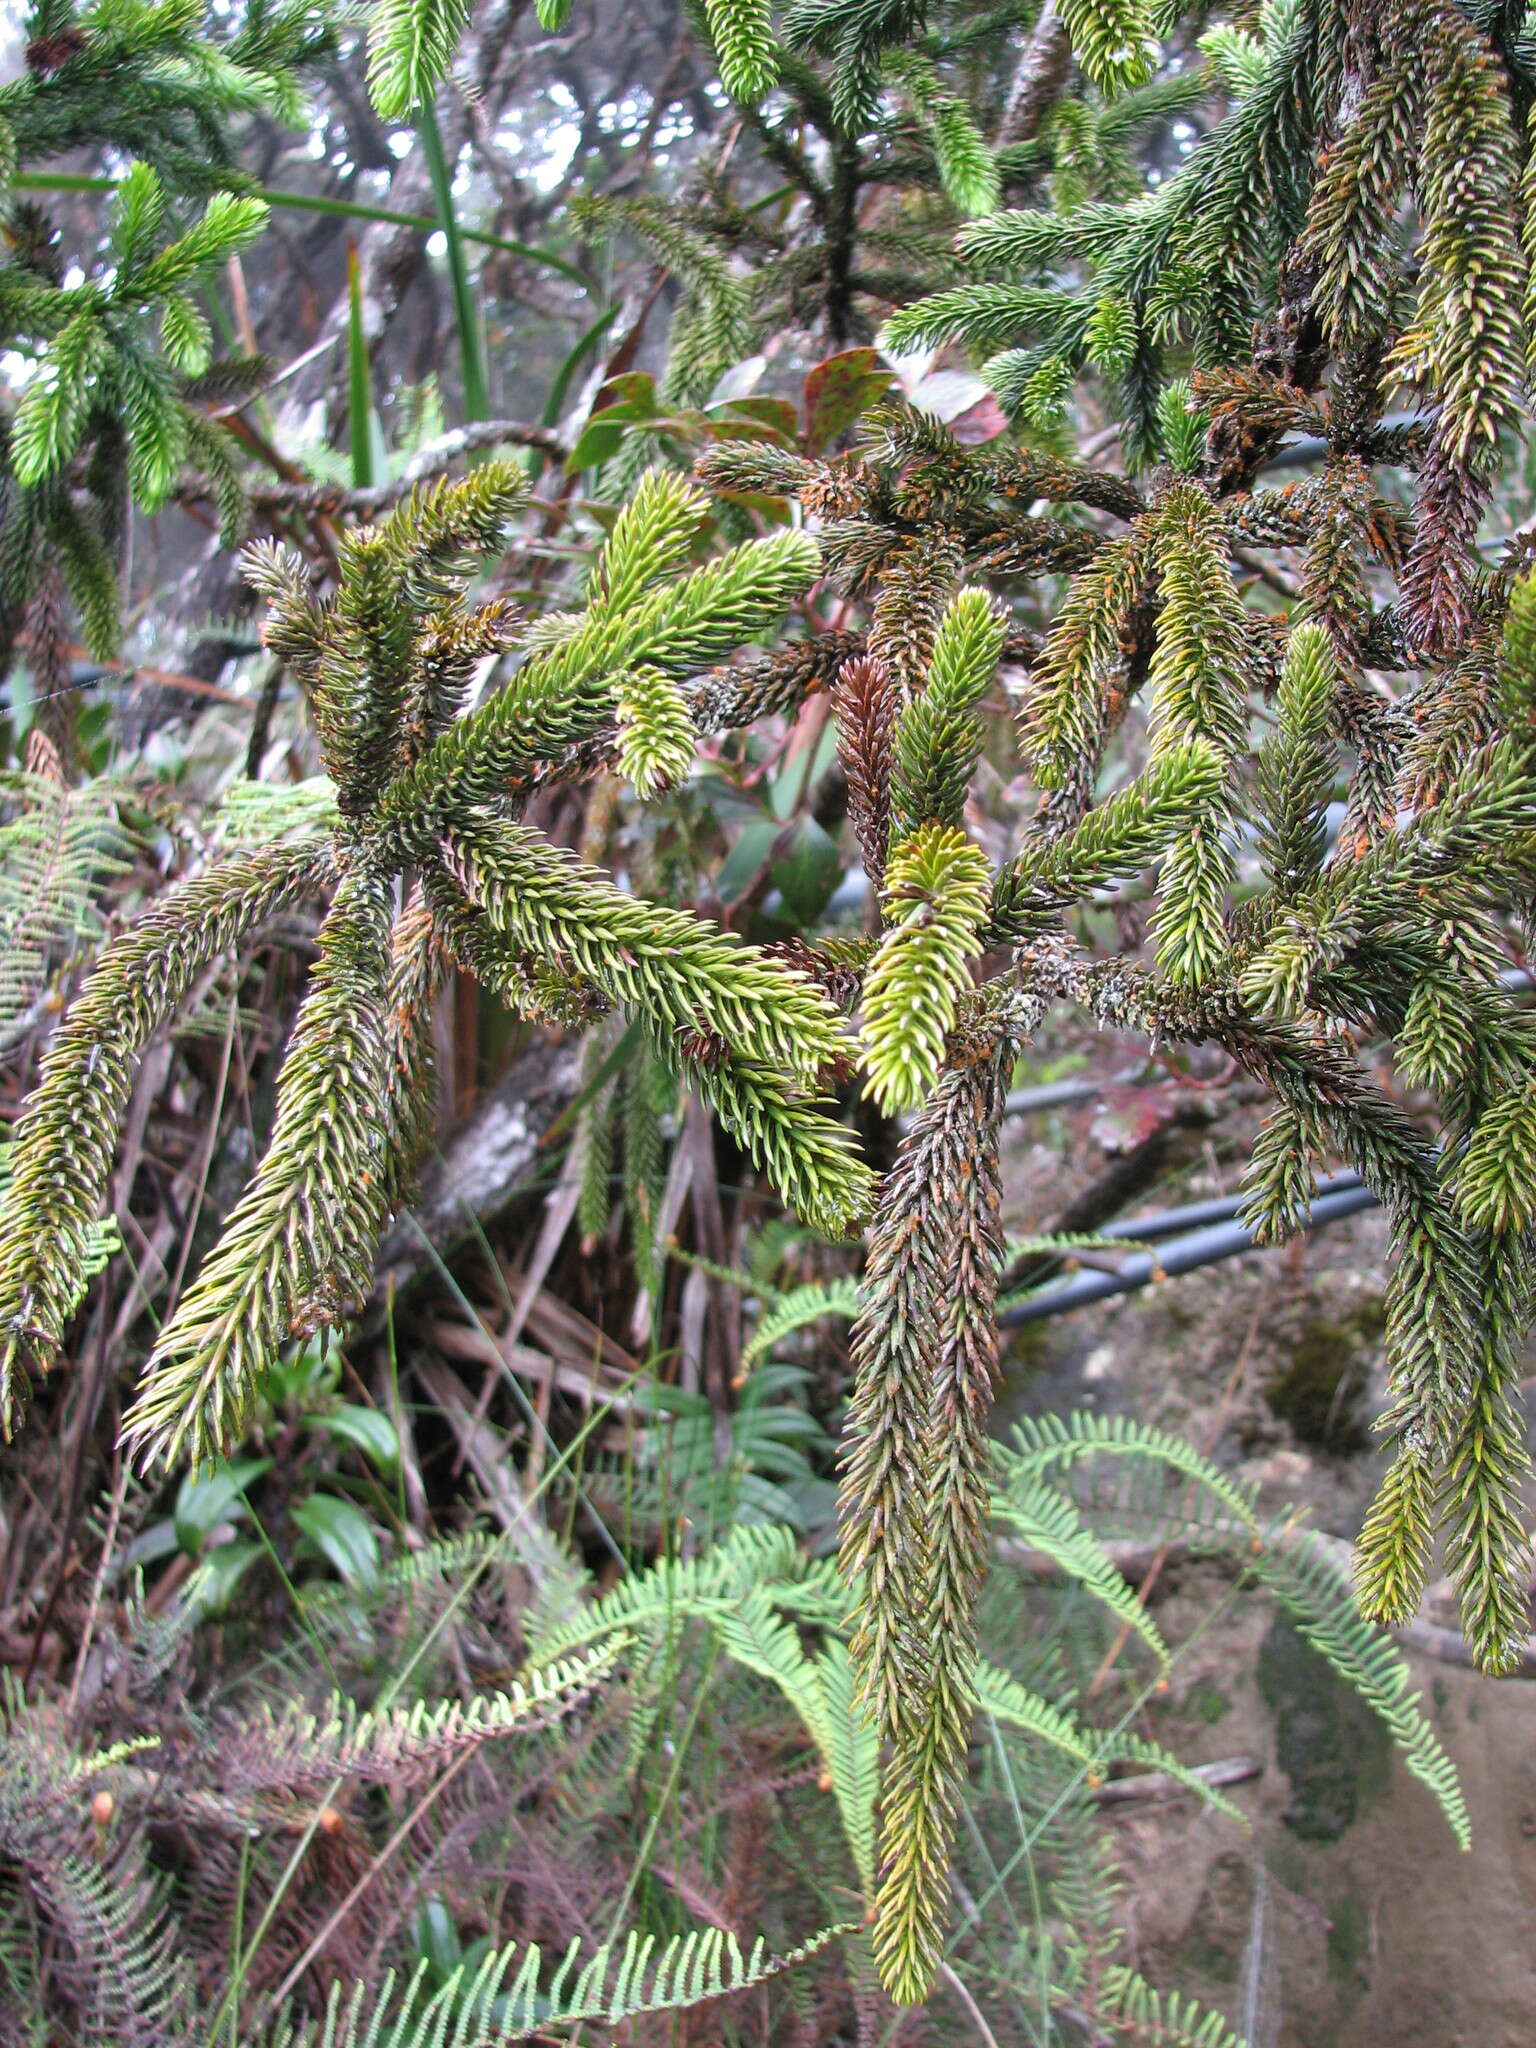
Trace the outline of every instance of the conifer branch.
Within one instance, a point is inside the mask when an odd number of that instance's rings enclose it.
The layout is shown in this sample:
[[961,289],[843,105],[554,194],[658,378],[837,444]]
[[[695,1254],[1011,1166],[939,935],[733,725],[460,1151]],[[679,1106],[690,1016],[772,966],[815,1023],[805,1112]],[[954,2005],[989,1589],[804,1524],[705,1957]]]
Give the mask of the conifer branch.
[[168,891],[137,925],[105,950],[44,1056],[42,1076],[18,1129],[10,1186],[0,1212],[0,1408],[6,1431],[13,1429],[25,1394],[25,1366],[46,1366],[58,1349],[82,1291],[81,1252],[107,1188],[120,1126],[142,1053],[186,997],[202,970],[235,948],[281,907],[325,888],[335,877],[330,850],[300,843],[231,859]]
[[197,1465],[211,1462],[238,1441],[255,1399],[259,1377],[284,1341],[342,1321],[367,1295],[374,1253],[386,1216],[391,1173],[378,1111],[392,1087],[385,1012],[392,901],[387,879],[363,866],[345,874],[319,938],[320,955],[284,1061],[272,1140],[251,1184],[226,1221],[219,1243],[160,1335],[124,1429],[124,1440],[142,1464],[169,1464],[185,1450]]
[[1257,780],[1261,815],[1259,848],[1274,891],[1283,899],[1290,899],[1317,880],[1326,841],[1325,813],[1336,775],[1336,755],[1331,728],[1337,673],[1322,627],[1305,623],[1294,628],[1288,640],[1277,703],[1278,727],[1259,750]]
[[[883,1981],[898,2002],[917,2002],[927,1994],[942,1954],[948,1919],[950,1857],[975,1697],[976,1608],[990,1553],[991,1446],[988,1428],[998,1354],[994,1305],[1004,1255],[997,1140],[1018,1040],[1007,1034],[963,1069],[946,1106],[953,1145],[964,1150],[949,1165],[957,1182],[941,1199],[951,1212],[945,1303],[929,1371],[919,1464],[909,1483],[920,1502],[910,1587],[888,1587],[885,1604],[908,1611],[899,1623],[924,1648],[915,1669],[906,1672],[882,1795],[881,1865],[872,1942]],[[887,1678],[866,1659],[860,1678],[877,1699]]]
[[1006,620],[995,611],[986,592],[974,587],[957,591],[938,622],[925,683],[898,711],[892,738],[891,806],[896,830],[905,837],[926,823],[958,827],[968,784],[982,753],[985,737],[977,706],[992,682],[1007,630]]
[[880,661],[864,655],[842,663],[832,687],[832,706],[838,728],[838,755],[848,787],[849,809],[866,874],[877,889],[884,875],[890,830],[892,741],[897,706],[889,675]]
[[882,901],[887,930],[863,980],[864,1052],[869,1079],[866,1090],[887,1113],[919,1104],[935,1083],[964,989],[969,986],[969,961],[979,953],[988,900],[989,872],[985,857],[955,828],[926,823],[895,849],[887,866]]
[[[1246,740],[1249,663],[1244,641],[1245,613],[1233,587],[1217,508],[1198,486],[1181,484],[1170,490],[1158,519],[1158,553],[1163,601],[1150,675],[1150,719],[1154,758],[1170,745],[1201,740],[1233,767]],[[1227,949],[1223,912],[1234,869],[1234,807],[1228,799],[1212,803],[1199,822],[1173,843],[1164,862],[1154,926],[1158,963],[1172,982],[1198,984],[1215,973]]]
[[1222,759],[1203,739],[1172,745],[1148,765],[1143,775],[1085,814],[1063,834],[1024,851],[1000,871],[994,882],[988,943],[1027,941],[1049,927],[1060,910],[1156,861],[1181,832],[1192,828],[1220,798],[1228,772]]
[[750,946],[693,918],[624,896],[603,877],[524,830],[469,816],[443,837],[440,852],[447,871],[489,925],[521,955],[550,961],[646,1019],[664,1056],[687,1064],[726,1125],[808,1219],[840,1236],[854,1226],[867,1205],[867,1171],[852,1158],[847,1134],[816,1112],[812,1101],[825,1072],[836,1070],[848,1050],[835,1014],[817,989]]

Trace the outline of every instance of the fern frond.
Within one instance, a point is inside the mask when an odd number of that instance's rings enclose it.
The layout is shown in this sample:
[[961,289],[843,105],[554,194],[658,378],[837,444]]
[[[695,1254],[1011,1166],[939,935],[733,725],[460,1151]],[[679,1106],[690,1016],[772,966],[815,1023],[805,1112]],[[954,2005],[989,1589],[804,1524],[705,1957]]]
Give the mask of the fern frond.
[[693,1559],[664,1559],[646,1571],[631,1575],[572,1616],[540,1622],[529,1636],[529,1653],[534,1669],[572,1655],[619,1632],[642,1638],[659,1626],[669,1631],[696,1617],[727,1611],[750,1587],[797,1579],[803,1566],[794,1532],[776,1525],[751,1524],[735,1527],[720,1541]]
[[1098,1416],[1081,1410],[1060,1416],[1029,1417],[1014,1425],[1009,1445],[997,1448],[1006,1487],[1014,1474],[1026,1482],[1100,1455],[1158,1462],[1211,1494],[1236,1523],[1258,1536],[1260,1526],[1249,1496],[1213,1463],[1180,1437],[1126,1416]]
[[296,1704],[277,1710],[260,1710],[220,1752],[219,1781],[212,1796],[238,1804],[256,1794],[271,1792],[293,1797],[342,1779],[410,1787],[466,1749],[553,1724],[610,1678],[629,1644],[621,1633],[581,1657],[544,1663],[505,1691],[359,1711],[351,1700],[338,1696],[316,1712]]
[[1471,1848],[1470,1822],[1456,1771],[1419,1704],[1420,1695],[1410,1691],[1411,1673],[1394,1642],[1358,1617],[1347,1578],[1322,1545],[1303,1532],[1285,1544],[1265,1543],[1252,1558],[1253,1573],[1271,1591],[1297,1629],[1349,1686],[1385,1723],[1409,1770],[1432,1792],[1461,1848]]
[[1155,1989],[1136,1971],[1124,1965],[1110,1965],[1091,2003],[1094,2020],[1128,2035],[1144,2048],[1249,2048],[1245,2039],[1237,2034],[1223,2016],[1183,1993]]
[[851,1854],[867,1897],[875,1887],[875,1805],[879,1782],[879,1735],[855,1703],[852,1665],[844,1645],[835,1640],[813,1658],[804,1647],[797,1629],[778,1614],[771,1589],[753,1588],[715,1622],[715,1635],[734,1662],[773,1682],[793,1708],[821,1754]]
[[1049,1484],[1026,1480],[1015,1472],[1006,1488],[994,1498],[993,1511],[998,1520],[1058,1565],[1065,1576],[1096,1597],[1124,1626],[1138,1636],[1163,1670],[1169,1666],[1169,1651],[1145,1607],[1128,1586],[1069,1498]]
[[784,1338],[829,1316],[851,1318],[858,1310],[858,1286],[852,1279],[804,1284],[781,1295],[768,1306],[742,1351],[742,1369],[747,1370],[769,1355]]
[[1164,1775],[1199,1797],[1206,1806],[1236,1820],[1243,1820],[1240,1810],[1163,1748],[1124,1729],[1103,1731],[1090,1727],[1021,1684],[1008,1673],[983,1661],[977,1671],[977,1703],[979,1710],[1001,1724],[1014,1728],[1071,1759],[1091,1785],[1103,1781],[1113,1763],[1134,1762]]
[[104,882],[124,869],[124,839],[116,817],[117,791],[109,780],[93,780],[74,789],[49,773],[24,773],[0,778],[0,803],[9,814],[0,825],[0,1043],[44,990],[51,965],[99,929],[98,895]]
[[645,2014],[674,2011],[738,1994],[802,1964],[855,1930],[849,1925],[828,1926],[786,1953],[771,1955],[761,1937],[744,1953],[735,1935],[712,1926],[662,1940],[633,1931],[622,1941],[584,1953],[578,1939],[559,1958],[546,1957],[536,1944],[506,1946],[452,1972],[430,1996],[424,1995],[425,1961],[398,1988],[391,1974],[377,2000],[367,2001],[360,1983],[345,2000],[337,1984],[322,2018],[304,2021],[284,2015],[264,2023],[247,2048],[408,2048],[427,2039],[437,2048],[490,2048],[591,2021],[613,2029]]

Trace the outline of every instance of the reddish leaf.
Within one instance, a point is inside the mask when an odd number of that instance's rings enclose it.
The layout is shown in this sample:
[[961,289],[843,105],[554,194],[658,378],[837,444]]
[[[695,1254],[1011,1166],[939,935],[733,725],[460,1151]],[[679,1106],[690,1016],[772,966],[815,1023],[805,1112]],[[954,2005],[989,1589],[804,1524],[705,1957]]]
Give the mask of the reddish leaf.
[[600,409],[607,409],[622,405],[634,408],[633,417],[649,416],[655,409],[655,379],[647,372],[628,372],[613,376],[597,394]]
[[710,441],[741,441],[761,443],[778,443],[781,437],[775,428],[756,420],[732,415],[723,419],[700,418],[696,430],[700,438]]
[[731,409],[731,417],[744,416],[772,429],[787,443],[794,444],[798,431],[798,418],[794,406],[785,399],[766,397],[735,401]]
[[982,400],[950,422],[950,432],[961,445],[969,446],[981,445],[1007,432],[1009,427],[1009,420],[994,396],[988,393]]
[[1099,1099],[1091,1127],[1092,1140],[1110,1155],[1123,1155],[1133,1151],[1169,1121],[1173,1112],[1167,1091],[1154,1086],[1119,1085],[1106,1088]]
[[890,384],[890,373],[879,366],[878,353],[871,348],[849,350],[824,360],[809,372],[804,383],[804,443],[808,452],[817,453],[843,434]]

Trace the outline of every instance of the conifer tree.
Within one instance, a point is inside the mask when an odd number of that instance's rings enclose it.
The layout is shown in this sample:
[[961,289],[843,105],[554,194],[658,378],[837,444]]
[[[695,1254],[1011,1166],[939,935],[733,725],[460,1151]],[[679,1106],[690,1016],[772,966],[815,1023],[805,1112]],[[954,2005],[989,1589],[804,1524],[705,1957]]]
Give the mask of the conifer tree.
[[[1010,425],[978,447],[905,402],[860,403],[824,440],[772,431],[711,449],[699,480],[739,506],[777,499],[780,526],[697,563],[706,500],[678,475],[653,470],[627,494],[581,614],[541,629],[501,691],[465,710],[474,663],[518,642],[509,614],[464,599],[472,559],[494,548],[517,498],[512,473],[490,466],[346,538],[338,590],[320,599],[280,551],[256,556],[273,652],[305,679],[336,807],[328,833],[227,861],[187,884],[107,953],[51,1045],[0,1221],[0,1339],[9,1413],[63,1340],[134,1060],[207,961],[301,891],[330,900],[261,1168],[157,1347],[127,1431],[140,1457],[211,1456],[237,1433],[263,1360],[290,1335],[345,1316],[422,1137],[427,1007],[450,960],[528,1015],[622,1008],[808,1221],[844,1233],[865,1217],[871,1179],[822,1099],[850,1066],[882,1109],[912,1113],[896,1165],[873,1193],[842,1494],[858,1679],[888,1755],[874,1946],[889,1990],[920,1999],[944,1952],[948,1854],[976,1685],[975,1598],[986,1557],[1000,1106],[1015,1053],[1054,1004],[1164,1045],[1218,1047],[1274,1099],[1247,1178],[1247,1214],[1270,1242],[1304,1226],[1317,1163],[1345,1159],[1383,1202],[1393,1245],[1386,1314],[1393,1463],[1358,1545],[1359,1597],[1381,1622],[1412,1614],[1440,1538],[1478,1662],[1508,1670],[1525,1642],[1524,1436],[1516,1390],[1536,1246],[1536,1091],[1531,1018],[1500,978],[1536,890],[1536,582],[1525,546],[1481,539],[1536,359],[1532,50],[1508,13],[1441,0],[1285,0],[1206,36],[1207,69],[1140,0],[1076,0],[1052,23],[902,0],[799,0],[774,21],[755,0],[717,0],[704,15],[744,122],[799,195],[762,285],[739,257],[756,233],[720,175],[683,208],[632,199],[587,214],[642,233],[685,283],[668,381],[678,404],[702,404],[729,358],[785,313],[824,340],[968,352]],[[793,968],[571,863],[519,820],[533,790],[618,762],[642,795],[685,772],[691,736],[783,711],[830,690],[854,831],[880,917],[873,938],[804,948]],[[1027,671],[1008,772],[1028,771],[1035,808],[1008,859],[989,861],[968,808],[1004,660]],[[376,17],[380,105],[406,105],[443,72],[457,23],[441,6],[388,6]],[[1148,946],[1095,950],[1070,912],[1155,867]],[[770,626],[822,574],[852,623],[710,670]],[[1139,124],[1198,109],[1212,117],[1168,175],[1145,179],[1126,141]],[[1065,428],[1087,399],[1115,419],[1119,458],[1070,459]],[[38,399],[29,462],[68,441],[70,410]],[[1286,599],[1261,609],[1242,579],[1256,555]],[[1264,481],[1290,443],[1313,462],[1301,483]],[[1390,1043],[1401,1088],[1385,1089],[1358,1052]]]
[[[705,459],[712,483],[781,491],[821,518],[829,570],[870,607],[869,651],[837,693],[854,815],[886,923],[862,984],[865,1065],[883,1103],[922,1108],[873,1219],[846,1469],[843,1548],[862,1616],[854,1652],[891,1756],[877,1950],[897,1996],[919,1996],[937,1964],[946,1916],[944,1828],[962,1762],[977,1514],[954,1513],[985,1416],[985,1366],[957,1398],[954,1360],[985,1318],[997,1132],[975,1073],[1051,999],[1166,1042],[1218,1044],[1277,1096],[1249,1177],[1249,1215],[1271,1239],[1303,1224],[1316,1161],[1345,1157],[1382,1197],[1394,1230],[1388,1325],[1395,1461],[1360,1541],[1358,1588],[1367,1611],[1389,1622],[1412,1613],[1440,1530],[1476,1657],[1494,1671],[1512,1663],[1525,1634],[1524,1432],[1512,1408],[1515,1334],[1529,1323],[1531,1024],[1499,976],[1533,879],[1532,587],[1519,547],[1484,563],[1474,546],[1536,353],[1520,201],[1536,72],[1514,35],[1469,9],[1298,4],[1206,39],[1229,110],[1155,189],[982,212],[955,242],[965,281],[896,310],[884,346],[966,348],[1017,427],[1017,438],[969,451],[923,417],[888,407],[863,447],[829,464],[728,449]],[[1057,573],[1072,579],[1029,677],[1019,738],[1041,799],[1020,851],[991,877],[956,827],[977,748],[950,650],[970,583]],[[1156,90],[1151,19],[1134,8],[1062,10],[1078,71],[1062,73],[1055,119],[1087,124],[1127,92]],[[1149,960],[1093,958],[1064,933],[1062,909],[1160,856]],[[1113,411],[1132,483],[1043,453],[1083,379]],[[817,13],[816,48],[836,55],[834,81],[883,75],[887,40],[926,25],[846,6]],[[1403,1082],[1437,1098],[1438,1131],[1422,1128],[1370,1081],[1350,1041],[1377,1033],[1395,1042]],[[1244,602],[1236,572],[1256,546],[1295,558],[1298,604],[1286,620]],[[1279,490],[1262,484],[1265,460],[1298,435],[1323,445],[1316,476]],[[1095,803],[1138,699],[1146,738],[1141,774]],[[1254,759],[1253,710],[1272,696],[1279,722]],[[1328,849],[1324,810],[1342,786],[1346,822]],[[1097,521],[1040,518],[1050,505],[1093,507]],[[1264,880],[1235,891],[1253,845]]]
[[[258,387],[272,367],[259,357],[219,356],[198,288],[263,229],[268,210],[237,161],[232,131],[235,118],[260,111],[293,124],[303,108],[300,73],[335,46],[324,8],[301,0],[206,15],[201,5],[155,5],[143,0],[39,0],[26,17],[25,71],[0,88],[0,214],[6,232],[0,266],[0,346],[28,364],[29,376],[13,414],[0,422],[0,669],[9,664],[19,634],[30,633],[36,660],[49,661],[60,589],[73,601],[89,651],[110,656],[120,633],[118,577],[130,505],[151,513],[165,503],[186,468],[211,486],[226,543],[237,543],[248,515],[232,438],[209,409]],[[106,257],[67,248],[44,202],[19,182],[86,148],[107,152],[121,174],[109,208]]]

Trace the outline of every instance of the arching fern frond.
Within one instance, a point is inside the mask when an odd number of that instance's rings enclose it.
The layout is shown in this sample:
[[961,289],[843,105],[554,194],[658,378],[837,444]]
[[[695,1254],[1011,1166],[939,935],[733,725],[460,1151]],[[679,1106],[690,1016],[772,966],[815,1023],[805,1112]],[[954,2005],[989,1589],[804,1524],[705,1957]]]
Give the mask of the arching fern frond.
[[802,1964],[855,1931],[851,1925],[828,1926],[786,1953],[772,1954],[761,1937],[745,1952],[734,1934],[710,1926],[667,1939],[635,1933],[585,1954],[578,1940],[558,1959],[547,1957],[536,1943],[495,1949],[476,1965],[461,1965],[429,1996],[425,1995],[425,1962],[398,1986],[391,1977],[377,1999],[368,2001],[360,1984],[348,1998],[335,1986],[324,2017],[307,2021],[283,2015],[267,2020],[246,2038],[242,2048],[448,2048],[494,2048],[590,2020],[613,2029],[643,2014],[674,2011],[740,1993]]
[[1068,1415],[1029,1417],[1014,1425],[1009,1447],[998,1446],[1005,1491],[1014,1474],[1022,1480],[1034,1479],[1100,1455],[1159,1463],[1213,1494],[1234,1522],[1258,1535],[1260,1525],[1248,1493],[1182,1438],[1124,1415],[1102,1416],[1076,1410]]
[[110,781],[92,779],[75,788],[53,772],[24,772],[0,777],[0,1010],[0,1046],[5,1042],[46,987],[50,972],[101,929],[98,902],[104,883],[123,870],[125,841],[116,816],[117,792]]
[[748,1369],[764,1358],[786,1337],[827,1317],[851,1318],[858,1312],[858,1283],[847,1279],[804,1284],[779,1296],[769,1304],[742,1350],[742,1369]]
[[1170,1662],[1167,1646],[1143,1603],[1138,1600],[1093,1533],[1085,1527],[1077,1508],[1063,1492],[1042,1481],[1028,1479],[1015,1469],[1008,1485],[994,1496],[995,1519],[1058,1565],[1064,1575],[1100,1600],[1118,1621],[1138,1636],[1164,1671]]

